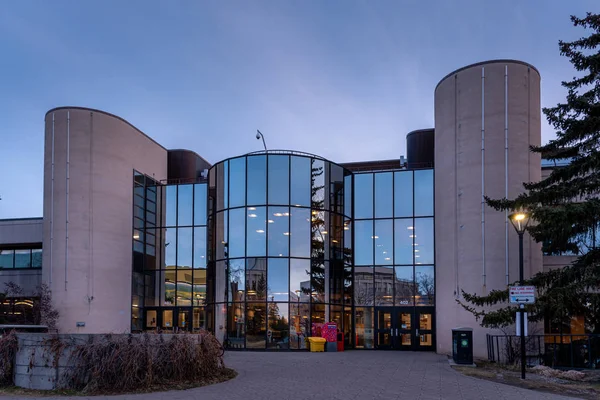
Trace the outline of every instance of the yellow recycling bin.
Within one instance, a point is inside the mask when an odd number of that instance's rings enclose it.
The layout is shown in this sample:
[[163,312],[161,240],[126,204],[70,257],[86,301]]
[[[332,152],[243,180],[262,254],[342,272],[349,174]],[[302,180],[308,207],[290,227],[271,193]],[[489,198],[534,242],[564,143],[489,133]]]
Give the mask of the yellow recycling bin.
[[310,343],[310,352],[324,352],[324,348],[326,343],[326,339],[321,337],[309,337],[308,339]]

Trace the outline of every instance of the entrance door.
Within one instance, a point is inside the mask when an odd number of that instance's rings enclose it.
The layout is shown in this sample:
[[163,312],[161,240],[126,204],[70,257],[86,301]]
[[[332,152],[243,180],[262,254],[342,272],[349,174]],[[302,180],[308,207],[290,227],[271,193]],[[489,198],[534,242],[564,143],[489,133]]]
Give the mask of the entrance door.
[[414,350],[431,351],[435,350],[435,343],[434,308],[432,307],[416,307],[415,310],[415,321],[414,321],[416,329],[415,334],[415,342]]
[[375,344],[377,349],[390,349],[394,348],[394,332],[393,307],[382,307],[380,308],[376,308],[375,335]]
[[418,351],[431,351],[435,350],[434,325],[434,307],[379,307],[375,309],[375,345],[376,349],[388,349]]
[[400,350],[414,350],[414,341],[413,339],[414,325],[413,319],[414,307],[397,307],[394,314],[397,322],[396,327],[396,348]]

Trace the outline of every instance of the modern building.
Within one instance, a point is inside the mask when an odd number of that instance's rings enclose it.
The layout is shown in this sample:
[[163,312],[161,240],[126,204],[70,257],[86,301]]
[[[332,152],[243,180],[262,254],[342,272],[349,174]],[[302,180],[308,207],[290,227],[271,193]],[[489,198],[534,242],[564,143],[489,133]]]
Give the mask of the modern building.
[[[542,179],[541,159],[528,148],[541,143],[540,74],[534,67],[521,61],[497,60],[467,66],[445,76],[435,89],[435,127],[408,133],[406,158],[339,164],[314,154],[280,150],[262,151],[235,156],[212,165],[191,150],[167,150],[125,120],[102,111],[66,106],[48,111],[45,118],[44,211],[43,219],[0,221],[0,279],[19,282],[29,291],[43,280],[51,287],[55,306],[60,312],[59,331],[85,333],[209,329],[230,349],[304,349],[314,324],[337,321],[347,348],[426,350],[451,353],[451,329],[460,325],[474,328],[475,356],[486,356],[485,332],[457,302],[463,292],[484,294],[517,280],[517,236],[510,229],[506,215],[485,206],[484,197],[514,197],[523,190],[522,183]],[[525,276],[570,262],[568,257],[543,256],[539,245],[525,239]],[[9,316],[20,297],[6,299],[1,312]]]

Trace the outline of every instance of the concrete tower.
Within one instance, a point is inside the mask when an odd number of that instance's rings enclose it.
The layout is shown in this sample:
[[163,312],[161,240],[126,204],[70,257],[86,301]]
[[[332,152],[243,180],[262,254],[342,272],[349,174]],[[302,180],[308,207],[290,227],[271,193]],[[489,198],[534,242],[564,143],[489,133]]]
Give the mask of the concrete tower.
[[[437,86],[435,92],[435,199],[436,274],[437,352],[451,353],[451,329],[460,326],[474,327],[474,356],[487,357],[485,329],[481,328],[472,315],[464,310],[455,300],[462,299],[461,291],[485,295],[495,289],[503,289],[518,279],[518,238],[504,212],[496,211],[485,204],[483,195],[493,198],[513,198],[523,191],[523,183],[541,180],[541,155],[530,152],[529,145],[540,145],[541,138],[540,111],[540,75],[536,68],[523,62],[510,60],[496,60],[471,65],[455,71],[443,78]],[[542,270],[542,254],[539,247],[526,234],[524,252],[524,269],[526,278]]]

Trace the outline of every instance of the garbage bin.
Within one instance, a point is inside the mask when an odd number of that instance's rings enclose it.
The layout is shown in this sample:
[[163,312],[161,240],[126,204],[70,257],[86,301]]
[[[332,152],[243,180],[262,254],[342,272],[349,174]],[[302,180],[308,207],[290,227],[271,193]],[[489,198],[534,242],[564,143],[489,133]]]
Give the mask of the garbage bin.
[[325,342],[326,344],[326,339],[325,339],[321,337],[309,337],[310,347],[310,352],[324,352]]
[[337,335],[337,351],[339,352],[343,352],[344,350],[344,335],[342,332],[338,332]]
[[473,364],[473,329],[466,327],[460,327],[452,329],[453,357],[454,362],[457,364]]

